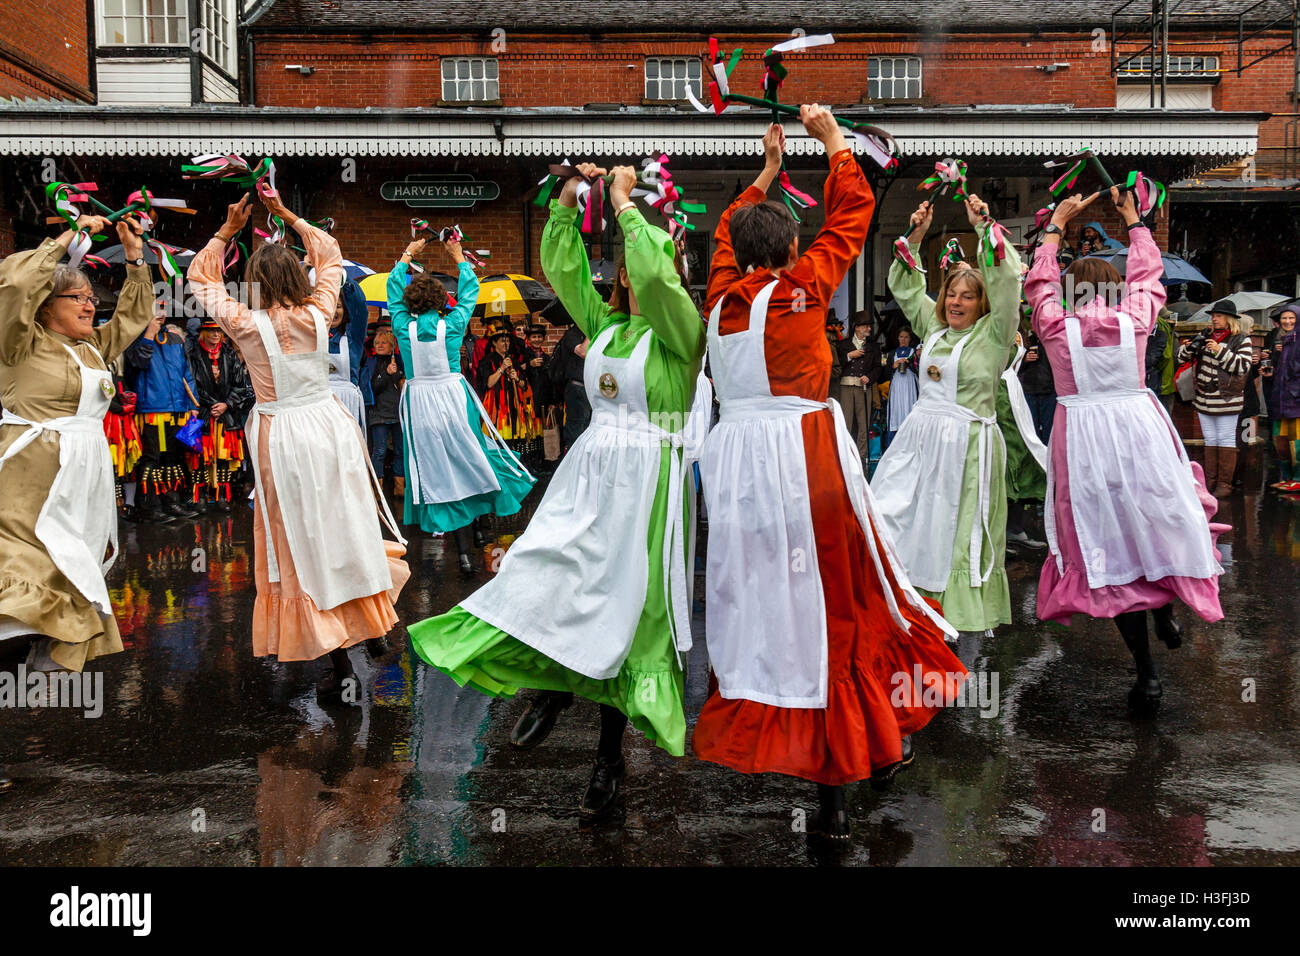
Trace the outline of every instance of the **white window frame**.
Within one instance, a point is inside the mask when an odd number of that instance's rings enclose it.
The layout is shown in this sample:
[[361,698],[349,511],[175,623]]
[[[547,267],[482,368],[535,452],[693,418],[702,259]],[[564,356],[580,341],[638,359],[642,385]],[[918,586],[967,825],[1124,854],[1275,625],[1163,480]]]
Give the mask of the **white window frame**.
[[[873,101],[894,100],[913,100],[921,98],[924,86],[923,65],[921,56],[905,55],[872,55],[868,61],[868,99]],[[885,77],[884,70],[887,63],[891,74]],[[911,71],[915,65],[915,76]],[[874,66],[875,76],[871,75]],[[900,65],[903,73],[898,72]]]
[[[647,57],[644,62],[644,99],[654,101],[671,102],[688,100],[685,91],[689,87],[698,99],[702,97],[701,60],[697,57]],[[666,81],[669,87],[665,92],[664,85]],[[681,83],[681,93],[676,87]],[[666,76],[665,67],[670,71]],[[655,76],[651,76],[652,66]]]
[[[101,47],[131,47],[150,46],[189,47],[189,0],[97,0],[96,7],[98,34],[97,45]],[[140,29],[139,39],[132,39],[129,27],[132,22],[138,22]],[[164,39],[155,39],[153,30],[161,26]],[[113,39],[115,31],[119,32],[123,39]],[[175,39],[166,39],[174,33]]]
[[235,8],[235,0],[199,0],[202,52],[223,71],[232,76],[236,75],[237,63],[235,28],[237,12]]
[[[1198,79],[1216,79],[1221,75],[1219,55],[1194,54],[1170,55],[1167,77],[1171,79],[1193,78]],[[1127,63],[1121,56],[1117,65],[1117,75],[1119,79],[1134,78],[1150,79],[1153,59],[1149,54],[1131,59]]]
[[[441,99],[446,102],[461,102],[466,103],[500,101],[500,80],[498,59],[494,57],[442,57],[440,61]],[[480,75],[474,76],[476,65]],[[470,95],[461,95],[466,92]]]

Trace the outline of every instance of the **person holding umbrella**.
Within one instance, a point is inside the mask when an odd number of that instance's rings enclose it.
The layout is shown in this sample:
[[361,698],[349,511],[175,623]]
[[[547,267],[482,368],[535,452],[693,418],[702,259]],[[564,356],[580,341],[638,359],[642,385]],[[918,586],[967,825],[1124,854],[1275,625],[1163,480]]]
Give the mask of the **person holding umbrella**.
[[485,514],[509,515],[517,512],[535,481],[493,428],[492,420],[460,372],[461,342],[478,294],[478,281],[456,238],[448,239],[442,244],[459,271],[456,307],[446,311],[449,295],[439,279],[422,272],[405,285],[404,274],[412,259],[425,251],[427,239],[412,240],[388,276],[388,305],[406,376],[399,407],[405,456],[404,522],[419,525],[425,532],[455,532],[460,568],[466,575],[476,573],[471,558],[474,519]]
[[[626,253],[609,303],[602,300],[592,283],[588,258],[577,222],[577,177],[570,178],[552,203],[540,250],[545,274],[581,331],[592,339],[583,370],[593,421],[560,464],[526,531],[506,553],[496,577],[448,613],[410,626],[413,645],[422,658],[459,682],[495,696],[513,696],[521,686],[543,690],[513,730],[511,742],[522,749],[538,745],[575,694],[600,703],[600,732],[593,772],[578,811],[588,821],[609,814],[621,792],[625,773],[622,742],[628,720],[652,742],[674,756],[684,755],[686,727],[681,656],[691,645],[686,566],[693,500],[683,434],[705,348],[705,330],[685,285],[678,254],[666,232],[648,223],[629,196],[637,181],[632,166],[614,168],[611,201],[624,235]],[[586,162],[577,167],[584,178],[606,173]],[[506,342],[500,339],[497,353],[504,363]]]

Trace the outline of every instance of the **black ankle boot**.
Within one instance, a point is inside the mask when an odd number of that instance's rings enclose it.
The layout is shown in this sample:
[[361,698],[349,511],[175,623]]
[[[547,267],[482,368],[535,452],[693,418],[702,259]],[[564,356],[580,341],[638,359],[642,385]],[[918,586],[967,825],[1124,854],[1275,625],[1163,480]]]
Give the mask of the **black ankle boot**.
[[566,692],[543,691],[533,698],[525,712],[519,719],[512,730],[510,737],[510,744],[517,749],[526,750],[534,748],[548,736],[560,712],[569,707],[573,701],[573,693]]
[[621,791],[626,774],[625,760],[620,756],[615,762],[603,757],[597,757],[589,784],[580,803],[579,810],[580,815],[586,822],[602,818],[610,813],[614,808]]
[[477,572],[468,554],[462,553],[459,556],[459,569],[463,576],[474,576]]
[[0,767],[0,794],[10,789],[14,786],[13,780],[7,776],[4,767]]
[[1152,615],[1156,635],[1169,649],[1175,649],[1182,646],[1181,628],[1174,616],[1174,610],[1172,603],[1153,610]]
[[374,638],[364,641],[366,653],[371,660],[377,660],[382,658],[393,650],[391,643],[387,640],[386,635]]
[[331,705],[356,706],[360,701],[359,683],[346,649],[339,648],[329,654],[331,669],[317,683],[316,691],[318,703],[324,706]]
[[173,491],[165,494],[162,500],[161,507],[162,513],[178,518],[187,519],[197,517],[198,511],[190,508],[180,502],[178,492]]
[[832,786],[818,784],[819,810],[813,819],[808,831],[810,835],[834,841],[848,841],[851,836],[851,824],[844,801],[844,788],[840,786]]
[[870,783],[872,789],[881,792],[888,790],[892,784],[894,779],[900,771],[910,766],[915,761],[915,752],[910,734],[901,738],[901,757],[899,761],[888,765],[872,773]]
[[1162,685],[1158,678],[1153,676],[1145,679],[1140,676],[1128,695],[1128,706],[1136,715],[1153,716],[1158,712],[1162,696]]
[[161,501],[156,495],[140,495],[135,513],[136,521],[146,523],[159,523],[171,520],[172,516],[163,512],[160,507]]
[[1133,658],[1137,672],[1137,680],[1127,697],[1129,708],[1139,715],[1152,716],[1158,711],[1162,694],[1162,689],[1149,647],[1146,612],[1136,611],[1116,615],[1115,622]]

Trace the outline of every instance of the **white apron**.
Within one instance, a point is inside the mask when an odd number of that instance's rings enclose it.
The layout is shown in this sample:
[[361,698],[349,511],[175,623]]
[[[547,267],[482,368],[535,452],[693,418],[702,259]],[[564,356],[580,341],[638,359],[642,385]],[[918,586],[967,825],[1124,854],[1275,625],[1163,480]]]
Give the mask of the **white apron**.
[[500,483],[466,417],[467,393],[477,406],[481,422],[510,469],[519,476],[529,474],[499,435],[477,395],[460,374],[451,371],[445,348],[445,320],[438,320],[435,342],[422,342],[417,339],[417,323],[413,319],[408,327],[413,377],[404,383],[399,409],[405,444],[406,472],[414,504],[423,505],[461,501],[474,496],[500,490]]
[[[1186,452],[1164,407],[1144,385],[1131,316],[1118,312],[1121,337],[1118,346],[1084,348],[1077,316],[1065,316],[1068,346],[1078,394],[1057,396],[1065,411],[1066,460],[1072,517],[1090,588],[1128,584],[1143,577],[1153,582],[1168,576],[1207,578],[1223,573],[1214,555],[1211,534]],[[1064,570],[1055,521],[1055,472],[1049,464],[1045,513],[1046,535],[1059,572]]]
[[[971,423],[978,422],[979,502],[969,541],[970,587],[979,587],[991,575],[996,556],[983,554],[983,539],[989,532],[994,442],[1002,445],[1002,435],[994,417],[983,418],[956,401],[960,356],[970,335],[963,336],[949,355],[939,360],[931,356],[935,343],[948,329],[937,330],[925,342],[920,359],[920,398],[881,459],[870,484],[881,510],[881,520],[915,585],[936,594],[947,589],[956,539],[962,485]],[[929,366],[938,366],[941,377],[937,382],[928,375]]]
[[[629,651],[646,601],[649,559],[662,561],[665,600],[677,650],[684,651],[692,646],[686,576],[683,489],[682,433],[666,431],[650,419],[645,386],[645,365],[653,334],[645,330],[628,359],[607,356],[608,342],[626,326],[610,325],[592,342],[585,362],[584,381],[592,409],[591,422],[561,462],[525,533],[508,549],[496,577],[461,603],[467,611],[574,671],[597,680],[616,677]],[[667,517],[662,555],[648,556],[648,530],[666,443],[670,459]],[[618,391],[607,398],[599,386],[612,380]]]
[[[267,352],[277,400],[257,403],[245,426],[265,532],[268,581],[280,582],[280,562],[288,557],[302,588],[319,610],[328,610],[350,601],[386,592],[393,587],[383,542],[380,515],[401,545],[405,544],[372,471],[364,440],[357,425],[333,395],[328,384],[328,340],[325,322],[318,309],[308,306],[316,331],[316,348],[310,352],[283,354],[267,313],[254,311],[253,318]],[[269,468],[277,495],[289,556],[276,555],[259,462],[259,436],[263,416],[276,418],[268,442]]]
[[[14,441],[0,459],[0,469],[44,431],[59,435],[59,467],[35,524],[35,535],[45,547],[54,565],[103,617],[113,613],[104,578],[118,553],[116,506],[111,456],[102,425],[115,391],[109,371],[84,365],[75,350],[64,344],[80,372],[80,393],[77,410],[72,416],[38,422],[28,421],[5,409],[0,424],[25,426],[27,430]],[[93,345],[85,343],[103,363],[103,358]]]
[[1048,464],[1047,448],[1038,437],[1030,411],[1018,375],[1026,350],[1023,346],[1017,346],[1016,356],[1001,377],[1007,386],[1010,406],[1013,414],[1014,422],[1022,440],[1037,463],[1046,471]]
[[[793,396],[772,395],[763,344],[768,305],[778,280],[774,280],[754,297],[747,330],[722,336],[718,332],[722,301],[715,306],[708,328],[710,364],[721,405],[720,419],[706,441],[700,468],[710,521],[706,585],[706,633],[710,663],[724,699],[741,698],[787,708],[825,708],[828,694],[828,646],[825,599],[819,572],[801,420],[806,413],[832,410],[839,463],[855,513],[871,551],[876,572],[884,582],[886,561],[912,604],[936,621],[949,635],[954,633],[913,590],[875,515],[876,506],[862,470],[862,464],[837,402],[824,403]],[[891,585],[884,588],[892,617],[905,630],[911,629],[896,603]],[[885,543],[885,554],[877,553],[873,524]]]
[[330,389],[344,407],[358,423],[364,433],[366,428],[364,398],[360,388],[351,380],[350,343],[345,335],[338,340],[338,353],[329,353],[329,383]]

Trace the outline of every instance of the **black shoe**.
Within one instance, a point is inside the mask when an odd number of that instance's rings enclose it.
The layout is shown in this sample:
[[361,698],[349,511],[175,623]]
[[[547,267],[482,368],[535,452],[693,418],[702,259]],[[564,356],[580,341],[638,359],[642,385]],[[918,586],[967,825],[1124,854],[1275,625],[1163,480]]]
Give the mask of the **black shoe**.
[[607,815],[613,809],[622,790],[622,785],[626,775],[626,761],[620,756],[616,762],[610,762],[601,756],[596,759],[591,779],[579,806],[579,814],[586,822],[599,819]]
[[15,782],[5,774],[4,768],[0,767],[0,793],[2,793],[13,788]]
[[517,749],[526,750],[536,747],[549,735],[560,712],[570,706],[573,701],[573,693],[545,691],[533,698],[528,707],[515,724],[510,736],[510,744]]
[[485,533],[476,525],[473,530],[473,539],[475,546],[480,548],[486,545],[487,539]]
[[883,792],[889,789],[898,773],[913,764],[915,760],[915,753],[910,734],[901,738],[901,759],[874,772],[870,778],[870,785],[874,791]]
[[145,496],[140,499],[140,504],[136,506],[135,515],[137,521],[143,523],[160,523],[172,520],[172,516],[163,512],[160,506],[160,499],[154,496]]
[[470,558],[466,553],[459,556],[459,569],[462,574],[466,576],[474,576],[477,572]]
[[809,828],[809,835],[832,841],[848,841],[851,837],[851,823],[846,809],[842,808],[834,809],[822,808],[814,815]]
[[210,509],[223,513],[229,513],[231,510],[231,506],[229,501],[219,497],[210,503]]
[[169,493],[163,497],[161,504],[161,511],[171,517],[186,519],[197,517],[199,513],[180,503],[174,491]]
[[1152,613],[1156,635],[1168,648],[1175,649],[1182,646],[1181,628],[1174,616],[1173,606],[1170,604],[1163,607],[1154,609]]
[[364,642],[366,654],[370,659],[375,660],[381,659],[392,651],[393,647],[384,635],[376,638],[369,639]]
[[1128,703],[1130,710],[1139,715],[1148,716],[1153,716],[1158,712],[1162,696],[1162,686],[1158,678],[1154,677],[1146,680],[1139,677],[1135,685],[1128,694]]
[[[332,670],[319,680],[316,687],[317,702],[323,706],[337,705],[342,706],[357,706],[360,701],[360,689],[359,680],[354,672],[343,674],[341,678],[337,669]],[[345,700],[345,691],[350,688],[352,692]]]
[[132,506],[124,505],[119,512],[120,519],[124,522],[134,524],[139,522],[136,506]]

